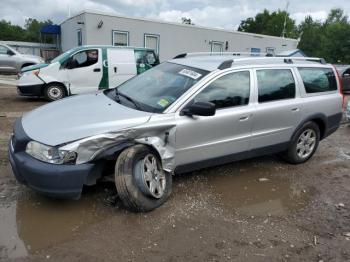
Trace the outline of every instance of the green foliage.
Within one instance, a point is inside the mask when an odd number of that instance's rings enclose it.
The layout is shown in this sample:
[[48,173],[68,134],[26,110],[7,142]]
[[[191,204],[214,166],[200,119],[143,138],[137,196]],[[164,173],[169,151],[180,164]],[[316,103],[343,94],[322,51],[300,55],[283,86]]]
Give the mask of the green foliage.
[[300,49],[309,56],[322,57],[331,63],[339,63],[350,64],[350,24],[347,16],[342,9],[332,9],[328,15],[327,19],[323,22],[319,21],[315,21],[308,15],[297,27],[294,20],[290,18],[289,14],[279,10],[271,13],[267,10],[257,14],[254,18],[249,18],[242,21],[238,29],[240,31],[278,36],[282,35],[284,20],[287,14],[285,37],[298,38],[300,35],[300,41],[298,47]]
[[4,20],[0,20],[0,40],[17,41],[40,42],[40,30],[43,26],[48,24],[52,24],[52,20],[40,21],[36,20],[36,19],[35,19],[30,18],[26,19],[24,28],[21,27],[16,25],[12,25],[11,23]]
[[284,11],[279,10],[271,13],[265,9],[262,13],[258,13],[253,19],[252,17],[245,20],[241,21],[239,28],[238,26],[238,31],[248,32],[276,36],[282,36],[283,33],[284,23],[286,21],[285,33],[285,37],[297,37],[296,25],[294,20],[290,18],[289,14]]

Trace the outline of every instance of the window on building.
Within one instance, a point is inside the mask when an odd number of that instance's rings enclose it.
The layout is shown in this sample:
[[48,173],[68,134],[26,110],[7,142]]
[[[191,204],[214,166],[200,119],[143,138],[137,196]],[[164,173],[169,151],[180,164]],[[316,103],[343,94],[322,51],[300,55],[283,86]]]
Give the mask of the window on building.
[[77,32],[77,45],[80,46],[82,45],[82,33],[81,29],[78,29]]
[[217,109],[238,106],[246,105],[249,103],[250,89],[250,71],[242,71],[225,75],[214,81],[210,84],[203,90],[194,98],[194,102],[210,102],[215,104]]
[[266,49],[266,53],[269,55],[273,55],[274,57],[275,53],[275,48],[271,47],[267,47]]
[[160,37],[159,35],[149,34],[145,34],[144,39],[144,47],[152,49],[158,54],[159,54],[159,47]]
[[251,55],[254,56],[260,56],[261,50],[260,48],[251,48]]
[[223,52],[223,42],[213,41],[211,43],[211,52]]
[[306,93],[311,93],[324,92],[337,90],[337,86],[336,79],[335,75],[332,69],[328,68],[298,68],[304,84]]
[[113,32],[113,36],[112,43],[114,46],[129,46],[129,32],[125,31],[118,31],[114,30]]
[[295,97],[295,82],[292,73],[290,69],[266,69],[262,70],[257,70],[258,92],[258,99],[259,103],[267,102],[285,99],[290,99]]

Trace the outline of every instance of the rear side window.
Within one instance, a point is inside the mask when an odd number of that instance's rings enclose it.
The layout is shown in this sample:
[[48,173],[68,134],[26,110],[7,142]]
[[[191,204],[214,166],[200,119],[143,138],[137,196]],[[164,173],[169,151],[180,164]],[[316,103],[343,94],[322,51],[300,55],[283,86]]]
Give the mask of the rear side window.
[[295,98],[295,82],[292,73],[290,69],[265,69],[263,70],[257,70],[258,90],[258,99],[259,103],[261,103],[279,100]]
[[337,90],[337,87],[336,78],[333,70],[329,68],[298,68],[299,71],[304,84],[305,89],[306,93],[312,93],[325,92]]
[[210,84],[194,98],[194,102],[209,102],[214,103],[217,109],[238,106],[246,105],[249,103],[250,89],[250,71],[242,71],[240,72],[236,72],[225,75],[214,81]]

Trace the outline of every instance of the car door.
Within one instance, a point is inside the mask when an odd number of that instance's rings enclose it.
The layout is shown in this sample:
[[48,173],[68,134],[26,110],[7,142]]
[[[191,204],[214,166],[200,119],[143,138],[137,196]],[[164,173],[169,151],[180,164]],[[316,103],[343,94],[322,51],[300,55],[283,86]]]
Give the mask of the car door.
[[295,75],[292,69],[288,68],[268,68],[266,69],[259,69],[255,70],[256,90],[257,95],[256,108],[252,132],[251,147],[253,149],[258,149],[273,146],[280,146],[289,141],[295,129],[299,123],[301,118],[302,103],[295,79]]
[[0,71],[7,72],[16,72],[16,67],[15,54],[11,55],[7,52],[12,51],[5,46],[1,45],[0,46]]
[[210,82],[194,95],[187,104],[200,101],[213,102],[216,106],[216,112],[214,116],[185,116],[180,113],[176,116],[177,120],[176,139],[176,152],[175,157],[176,165],[179,166],[210,159],[215,159],[249,150],[253,114],[254,108],[250,102],[252,87],[250,70],[244,70],[227,73],[216,78]]
[[102,81],[102,56],[100,48],[93,48],[80,51],[72,55],[68,61],[66,66],[67,74],[67,80],[68,78],[70,92],[73,94],[77,94],[95,91],[98,90],[99,86]]
[[118,86],[123,83],[137,74],[136,67],[134,51],[133,49],[129,49],[109,48],[108,50],[107,48],[108,65],[109,87],[113,88]]

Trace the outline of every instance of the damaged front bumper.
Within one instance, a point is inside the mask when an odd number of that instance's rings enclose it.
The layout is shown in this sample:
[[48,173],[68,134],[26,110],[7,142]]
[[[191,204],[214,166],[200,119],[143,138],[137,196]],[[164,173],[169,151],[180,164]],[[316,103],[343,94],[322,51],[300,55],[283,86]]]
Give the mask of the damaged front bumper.
[[31,140],[25,133],[21,124],[21,120],[20,119],[16,121],[14,128],[14,135],[9,144],[8,151],[9,159],[14,175],[19,182],[26,185],[39,193],[55,198],[74,199],[80,198],[83,186],[94,184],[101,175],[103,166],[98,163],[87,163],[78,165],[70,164],[57,165],[43,162],[36,159],[27,154],[25,151],[26,144]]

